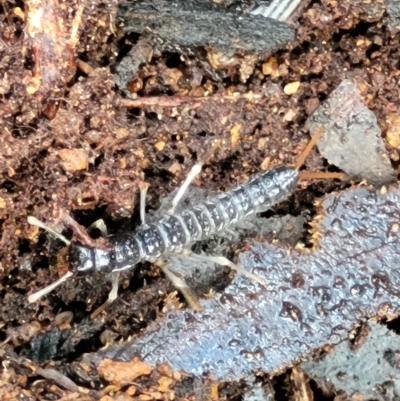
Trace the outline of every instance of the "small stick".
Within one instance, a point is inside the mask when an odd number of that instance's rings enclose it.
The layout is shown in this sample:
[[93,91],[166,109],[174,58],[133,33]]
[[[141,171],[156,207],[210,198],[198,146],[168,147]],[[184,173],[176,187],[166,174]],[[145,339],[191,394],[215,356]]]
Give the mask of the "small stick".
[[130,108],[136,108],[156,106],[159,107],[176,107],[186,103],[197,103],[199,107],[203,101],[212,100],[231,100],[233,101],[244,98],[250,101],[259,99],[264,96],[261,94],[256,94],[252,92],[242,94],[217,94],[209,96],[165,96],[143,97],[135,99],[120,99],[119,101],[121,105]]
[[298,170],[303,164],[306,158],[309,154],[314,146],[318,141],[321,137],[324,132],[325,132],[323,127],[319,127],[316,131],[316,132],[312,138],[308,143],[306,147],[300,155],[294,167]]
[[40,368],[39,366],[34,373],[43,377],[52,380],[60,386],[72,392],[79,393],[80,391],[79,387],[73,381],[63,374],[53,369],[45,368],[47,369]]
[[64,224],[72,230],[73,230],[74,234],[76,234],[81,242],[86,245],[93,245],[93,238],[92,240],[82,226],[75,221],[69,214],[63,211],[62,210],[61,217],[61,218]]
[[103,238],[101,237],[96,240],[91,238],[88,234],[86,230],[78,223],[66,212],[62,210],[61,215],[61,219],[64,224],[72,230],[82,244],[103,249],[105,250],[109,249],[109,245],[105,244]]
[[346,177],[346,174],[342,172],[318,172],[306,171],[302,171],[298,174],[300,175],[300,179],[304,180],[317,179],[342,179]]
[[78,43],[79,39],[78,32],[81,22],[83,13],[85,6],[85,1],[82,2],[82,3],[78,5],[77,9],[75,12],[75,16],[72,22],[72,27],[70,37],[70,42],[73,47],[75,47]]

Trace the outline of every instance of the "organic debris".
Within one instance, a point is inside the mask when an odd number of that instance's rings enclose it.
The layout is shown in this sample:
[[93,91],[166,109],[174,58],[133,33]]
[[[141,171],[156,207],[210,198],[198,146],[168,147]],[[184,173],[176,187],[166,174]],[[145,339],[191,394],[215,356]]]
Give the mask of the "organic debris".
[[[200,55],[199,48],[208,48],[208,62],[203,61],[206,70],[216,68],[227,69],[237,67],[241,68],[244,83],[253,71],[258,54],[266,55],[275,50],[282,48],[290,41],[294,40],[294,30],[286,23],[258,15],[252,15],[231,11],[217,2],[194,0],[177,0],[173,2],[165,0],[150,1],[146,0],[120,3],[117,18],[123,22],[122,27],[125,32],[133,32],[143,34],[147,39],[142,38],[129,52],[128,61],[123,60],[116,68],[117,74],[116,79],[122,89],[130,91],[132,81],[135,77],[139,66],[151,57],[150,41],[161,50],[177,51],[188,56],[195,54]],[[245,57],[250,53],[254,53],[256,57]],[[234,58],[235,54],[242,54],[241,58]],[[250,64],[245,69],[246,61]]]
[[147,32],[172,46],[197,47],[213,47],[223,50],[245,53],[253,52],[258,53],[267,53],[285,46],[289,41],[294,39],[294,30],[286,24],[273,19],[247,14],[231,12],[221,5],[215,2],[209,2],[197,0],[171,2],[166,0],[159,0],[155,1],[141,0],[142,1],[121,3],[117,14],[118,18],[124,21],[123,32],[133,32],[142,33]]
[[386,150],[381,135],[381,130],[378,126],[376,116],[362,102],[360,92],[355,84],[349,80],[343,80],[339,86],[330,94],[329,99],[322,104],[307,120],[307,126],[313,134],[321,125],[325,130],[325,134],[319,141],[317,145],[321,153],[329,162],[342,170],[353,179],[358,181],[365,180],[369,183],[377,186],[394,182],[396,178],[390,163],[389,154]]
[[349,399],[359,399],[366,400],[373,399],[383,401],[396,400],[400,394],[400,340],[398,335],[383,325],[369,320],[368,325],[370,329],[359,348],[354,350],[350,341],[345,341],[339,345],[331,352],[325,355],[317,361],[309,361],[301,364],[301,368],[313,379],[318,382],[326,395],[336,394],[340,391],[344,391]]
[[[0,120],[1,124],[0,171],[0,398],[92,400],[95,396],[110,399],[215,399],[238,400],[252,390],[242,382],[211,383],[205,378],[161,374],[157,371],[138,377],[133,384],[107,386],[104,379],[80,359],[83,353],[97,352],[99,348],[132,339],[168,311],[185,307],[184,301],[155,266],[144,264],[120,277],[119,298],[90,325],[91,315],[107,298],[110,288],[107,277],[96,275],[71,278],[54,292],[34,303],[28,303],[28,295],[54,282],[68,271],[65,245],[28,222],[28,216],[34,216],[70,240],[72,232],[59,220],[59,210],[65,210],[81,227],[88,228],[100,218],[104,219],[110,236],[135,228],[139,221],[138,192],[145,182],[150,183],[146,211],[158,209],[162,200],[184,180],[188,171],[215,139],[221,140],[221,146],[196,179],[194,185],[210,191],[226,191],[260,171],[280,164],[293,165],[311,135],[303,128],[306,120],[344,79],[349,79],[357,85],[365,106],[375,114],[393,167],[399,172],[398,114],[400,109],[399,78],[400,51],[395,2],[354,0],[323,0],[311,2],[295,24],[296,40],[268,56],[235,50],[235,54],[215,48],[171,46],[145,33],[123,33],[117,14],[118,0],[48,1],[41,0],[22,2],[3,0],[0,5]],[[290,199],[265,214],[274,218],[273,232],[262,235],[259,227],[248,231],[248,238],[235,239],[226,254],[234,260],[253,241],[280,243],[280,247],[312,248],[314,242],[305,230],[316,214],[314,202],[329,193],[341,191],[353,185],[339,180],[304,181]],[[270,380],[279,398],[287,391],[293,397],[306,397],[307,380],[282,365],[283,375],[271,378],[265,371],[257,380],[266,391]],[[214,291],[221,291],[234,279],[229,270],[217,267],[209,274],[194,270],[193,281],[207,276],[198,287],[200,297],[214,297]],[[215,5],[220,16],[228,12],[233,22],[252,1],[228,0]],[[126,66],[133,60],[134,73],[125,93],[121,93],[114,75],[126,59]],[[313,150],[305,165],[305,171],[325,172],[328,165],[317,149]],[[47,361],[28,369],[23,355],[40,358],[42,353]],[[275,316],[267,330],[273,333],[282,326],[282,316]],[[219,240],[198,244],[197,252],[220,246]],[[74,393],[65,376],[80,386],[80,393]],[[281,238],[280,226],[294,224]],[[88,229],[88,236],[97,237],[98,229]],[[322,398],[314,383],[311,387],[315,397]],[[328,337],[322,328],[321,343]],[[175,381],[169,385],[161,376]],[[371,315],[377,311],[371,303]],[[287,349],[283,342],[278,349]]]
[[396,0],[387,0],[386,3],[387,12],[388,16],[388,26],[392,33],[394,34],[399,32],[400,30],[400,5],[398,1]]

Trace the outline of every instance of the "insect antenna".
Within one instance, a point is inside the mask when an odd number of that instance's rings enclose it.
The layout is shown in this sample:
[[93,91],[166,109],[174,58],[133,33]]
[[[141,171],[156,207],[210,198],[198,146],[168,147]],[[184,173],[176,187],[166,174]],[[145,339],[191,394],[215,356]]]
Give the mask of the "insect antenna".
[[63,283],[70,278],[73,274],[72,272],[68,271],[66,274],[51,284],[36,292],[28,296],[28,300],[31,304],[35,302],[45,295],[46,295],[52,291]]
[[27,219],[28,223],[31,225],[41,228],[50,233],[63,242],[68,246],[72,243],[71,242],[61,234],[58,233],[33,216],[28,216]]
[[[46,295],[52,291],[70,278],[73,274],[72,272],[68,271],[65,275],[46,287],[28,296],[28,300],[31,304],[35,302],[45,295]],[[29,224],[41,228],[50,233],[63,242],[68,246],[72,243],[61,234],[55,231],[33,216],[28,216],[27,220]]]

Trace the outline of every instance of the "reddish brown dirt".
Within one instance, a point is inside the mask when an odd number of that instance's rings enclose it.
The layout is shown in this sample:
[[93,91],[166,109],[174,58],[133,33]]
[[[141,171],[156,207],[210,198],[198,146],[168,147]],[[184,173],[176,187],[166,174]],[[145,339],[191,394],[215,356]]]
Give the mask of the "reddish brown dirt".
[[[77,363],[82,353],[94,351],[107,342],[123,339],[138,332],[158,315],[177,304],[176,298],[167,295],[174,289],[152,266],[143,266],[124,280],[120,297],[93,326],[88,316],[108,297],[109,283],[102,277],[74,278],[38,303],[28,304],[27,295],[57,279],[67,268],[60,253],[61,244],[27,223],[27,216],[33,215],[57,230],[64,230],[58,218],[61,210],[65,210],[86,227],[99,218],[104,218],[112,234],[138,223],[138,188],[143,179],[150,184],[147,203],[149,208],[156,209],[162,199],[182,182],[188,170],[210,145],[212,138],[222,139],[222,145],[196,180],[196,184],[206,189],[223,191],[263,168],[293,163],[310,138],[303,128],[305,120],[346,76],[357,82],[368,107],[374,112],[384,133],[400,107],[398,80],[399,74],[399,35],[390,33],[385,25],[384,2],[341,1],[325,0],[312,3],[299,20],[297,41],[273,55],[274,75],[264,75],[261,61],[246,84],[240,83],[235,69],[224,82],[215,82],[206,77],[192,81],[193,71],[179,59],[179,54],[164,53],[141,68],[138,96],[210,96],[208,100],[184,102],[173,107],[152,106],[127,108],[113,78],[113,67],[126,50],[125,40],[115,21],[117,1],[86,0],[80,19],[77,2],[29,0],[25,3],[4,0],[0,5],[0,120],[1,124],[0,173],[0,341],[8,340],[0,349],[0,358],[6,358],[9,369],[2,371],[1,384],[7,383],[7,394],[14,398],[23,391],[30,400],[42,396],[62,397],[67,393],[47,378],[37,383],[36,367],[20,360],[33,335],[58,327],[70,329],[76,340],[74,353],[69,348],[55,360],[53,369],[65,371],[65,363]],[[184,399],[192,392],[194,399],[218,393],[219,399],[236,400],[244,391],[241,385],[221,384],[218,388],[200,379],[184,378],[158,371],[136,381],[136,396],[145,387],[140,399],[159,399],[161,377],[170,377],[175,399]],[[278,208],[275,213],[314,214],[313,201],[327,192],[342,188],[339,182],[318,182],[298,191],[291,200]],[[78,376],[73,377],[88,391],[113,380],[83,372]],[[326,169],[315,149],[306,162],[306,168],[313,171]],[[285,85],[300,81],[299,89],[292,95],[284,94]],[[72,321],[59,323],[56,316],[65,311],[73,312]],[[398,150],[387,143],[394,167],[398,162]],[[285,393],[283,376],[274,383],[279,393]],[[133,389],[122,388],[126,397],[134,397]],[[294,372],[296,384],[299,380],[299,372]]]

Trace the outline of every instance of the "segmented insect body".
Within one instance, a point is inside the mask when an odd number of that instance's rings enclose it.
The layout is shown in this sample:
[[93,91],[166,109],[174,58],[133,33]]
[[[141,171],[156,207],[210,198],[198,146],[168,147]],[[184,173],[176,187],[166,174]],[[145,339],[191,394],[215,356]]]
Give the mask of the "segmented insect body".
[[293,192],[297,183],[299,174],[298,170],[293,167],[280,166],[260,173],[233,189],[195,206],[186,209],[178,213],[164,216],[157,223],[141,225],[136,232],[126,233],[120,238],[115,240],[111,250],[90,247],[76,242],[72,243],[70,247],[70,260],[74,270],[81,271],[94,270],[108,272],[118,271],[128,269],[143,261],[153,261],[171,252],[180,250],[196,241],[204,240],[215,233],[232,226],[252,215],[267,210],[275,204],[288,198]]

